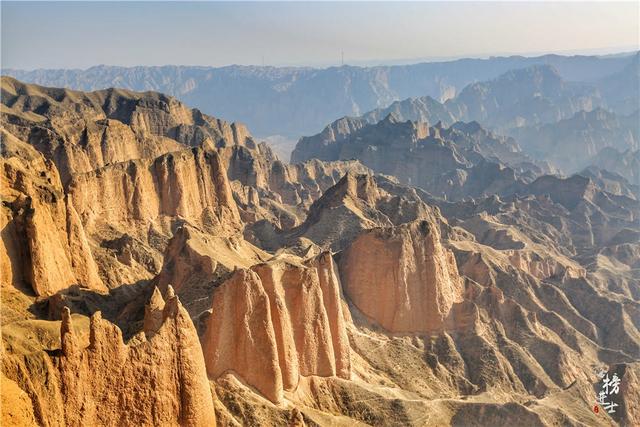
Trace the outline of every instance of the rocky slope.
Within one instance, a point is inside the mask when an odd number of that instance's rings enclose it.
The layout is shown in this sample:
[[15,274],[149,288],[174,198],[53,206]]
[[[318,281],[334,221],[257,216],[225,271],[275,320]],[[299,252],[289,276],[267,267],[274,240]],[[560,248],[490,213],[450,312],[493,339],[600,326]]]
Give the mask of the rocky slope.
[[350,378],[350,351],[340,297],[340,291],[331,256],[325,253],[303,265],[292,263],[285,260],[273,260],[266,264],[258,264],[247,270],[238,270],[214,292],[211,315],[203,339],[203,349],[207,363],[207,370],[214,379],[230,371],[237,374],[273,402],[282,403],[284,389],[290,391],[297,389],[301,376],[309,376]]
[[375,229],[359,235],[341,256],[340,268],[346,295],[360,311],[390,332],[401,333],[435,333],[443,330],[454,303],[463,302],[463,282],[458,274],[453,253],[442,248],[437,225],[423,220],[398,227]]
[[640,175],[638,172],[640,169],[640,150],[627,150],[622,152],[609,148],[604,148],[593,158],[591,159],[591,163],[597,167],[608,171],[612,171],[621,175],[625,178],[633,185],[640,185]]
[[547,65],[537,65],[525,68],[510,70],[490,80],[472,83],[464,87],[456,96],[441,102],[428,95],[396,101],[385,107],[376,109],[363,114],[360,118],[368,123],[376,123],[392,113],[404,121],[409,120],[433,124],[441,121],[446,127],[458,121],[477,121],[490,129],[504,132],[522,127],[553,123],[566,119],[581,111],[590,111],[598,107],[605,106],[606,102],[594,86],[565,81],[555,67]]
[[2,188],[2,244],[0,251],[2,262],[2,286],[11,286],[40,295],[48,296],[74,284],[81,283],[87,287],[99,291],[106,290],[92,255],[82,222],[71,197],[64,192],[56,167],[30,146],[2,129],[3,150],[0,165],[0,184]]
[[[215,413],[197,333],[189,316],[176,297],[168,294],[166,305],[160,294],[155,295],[155,304],[145,314],[145,330],[129,344],[123,344],[121,331],[97,312],[91,316],[89,328],[78,331],[67,307],[62,312],[59,333],[48,332],[53,340],[59,336],[59,350],[38,349],[35,341],[30,343],[34,346],[22,361],[17,355],[8,356],[4,363],[5,374],[25,391],[33,403],[32,416],[41,425],[129,424],[134,425],[185,425],[196,426],[215,425]],[[12,351],[12,345],[24,345],[10,325],[7,329],[5,341]],[[31,371],[36,365],[40,371]]]
[[[2,78],[2,221],[2,422],[9,424],[73,425],[88,424],[149,425],[592,425],[637,424],[637,364],[640,359],[640,278],[638,274],[640,204],[623,190],[623,182],[604,174],[554,177],[534,168],[514,165],[521,157],[513,140],[496,136],[475,123],[458,123],[448,127],[386,119],[375,125],[346,121],[327,131],[325,152],[344,160],[284,164],[241,126],[214,119],[163,95],[112,90],[87,93],[33,86]],[[593,412],[600,369],[622,377],[619,416]],[[414,184],[417,179],[440,192],[436,198]],[[447,174],[461,177],[460,185],[442,184]],[[404,180],[372,173],[371,169],[393,172]],[[372,163],[351,161],[354,152]]]
[[[483,127],[514,138],[523,151],[538,161],[547,161],[566,174],[574,173],[588,165],[601,149],[612,147],[619,151],[636,148],[638,144],[637,126],[638,116],[637,107],[616,108],[619,99],[629,95],[625,87],[633,93],[637,91],[630,82],[628,86],[619,85],[605,90],[606,95],[602,95],[598,85],[569,82],[562,78],[555,68],[548,66],[533,66],[528,68],[512,70],[491,80],[469,84],[456,96],[441,103],[429,96],[396,101],[386,107],[376,109],[357,117],[345,117],[334,122],[317,135],[310,138],[302,138],[293,154],[293,159],[298,160],[323,154],[310,152],[307,147],[311,141],[320,139],[326,141],[343,139],[368,124],[376,124],[392,113],[400,121],[409,120],[433,125],[439,122],[447,128],[458,121],[478,121]],[[626,69],[622,73],[626,75],[633,71]],[[633,69],[633,63],[626,68]]]

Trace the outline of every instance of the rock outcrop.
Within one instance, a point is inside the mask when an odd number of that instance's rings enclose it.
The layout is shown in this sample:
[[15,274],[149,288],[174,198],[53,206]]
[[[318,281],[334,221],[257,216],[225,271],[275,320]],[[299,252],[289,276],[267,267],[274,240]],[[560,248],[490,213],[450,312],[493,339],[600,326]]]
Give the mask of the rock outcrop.
[[198,110],[189,108],[172,97],[152,92],[141,93],[118,89],[110,89],[91,92],[85,92],[28,85],[8,77],[2,77],[3,126],[17,137],[32,144],[58,167],[64,185],[73,174],[90,172],[108,165],[137,159],[152,158],[190,146],[203,146],[209,148],[237,144],[244,144],[249,135],[244,125],[230,123],[204,115]]
[[[510,132],[519,142],[523,149],[537,159],[543,159],[553,164],[561,170],[568,174],[577,172],[592,163],[598,164],[603,163],[607,156],[607,152],[620,156],[627,151],[631,152],[640,148],[640,132],[637,126],[640,116],[638,111],[628,116],[618,115],[602,108],[598,108],[591,111],[580,111],[571,117],[552,123],[529,127],[518,128]],[[626,168],[611,168],[609,165],[608,169],[614,171],[622,171]]]
[[[406,191],[394,183],[379,176],[348,172],[333,186],[325,191],[323,195],[311,205],[303,223],[287,232],[278,234],[274,240],[280,244],[292,244],[292,242],[311,242],[321,248],[340,251],[350,244],[362,231],[377,227],[388,227],[402,224],[419,219],[436,220],[439,215],[419,198],[413,189]],[[384,188],[379,187],[378,182],[383,182]]]
[[[378,110],[374,125],[367,118],[343,119],[324,130],[318,150],[345,160],[284,164],[242,126],[214,119],[161,94],[110,90],[88,93],[26,85],[2,78],[2,157],[0,164],[2,244],[0,248],[2,422],[48,425],[355,425],[465,425],[469,424],[598,425],[606,418],[593,414],[593,366],[613,366],[623,377],[620,420],[632,425],[637,417],[637,361],[640,356],[639,211],[632,184],[603,171],[571,177],[537,176],[547,169],[527,161],[514,140],[493,134],[476,122],[437,124],[401,121]],[[546,113],[562,115],[576,106],[565,104],[574,89],[539,70],[532,70],[524,89],[516,72],[495,83],[475,85],[465,93],[469,109],[482,114],[484,104],[521,111],[517,100],[538,90],[555,105]],[[397,114],[422,114],[421,108],[439,108],[435,99],[391,105]],[[402,178],[376,175],[352,157]],[[447,111],[424,114],[430,121]],[[548,88],[563,91],[558,98]]]
[[439,230],[436,224],[423,220],[393,228],[374,229],[363,233],[342,253],[340,261],[340,271],[346,295],[361,312],[390,332],[399,333],[431,333],[443,330],[453,304],[463,301],[463,282],[458,273],[453,253],[442,247]]
[[29,286],[36,295],[47,296],[75,284],[99,291],[106,291],[98,272],[82,223],[71,198],[64,194],[56,168],[29,145],[2,130],[3,152],[0,161],[0,195],[2,199],[1,215],[2,240],[0,255],[2,262],[2,283],[20,287]]
[[81,348],[73,329],[68,309],[64,309],[61,328],[62,354],[54,359],[60,373],[60,392],[62,396],[65,425],[172,425],[205,426],[215,425],[215,413],[203,357],[197,334],[190,317],[175,296],[170,296],[164,305],[159,294],[155,293],[145,317],[145,331],[148,338],[137,344],[123,344],[121,331],[114,325],[101,318],[100,311],[91,316],[89,347],[85,349]]
[[315,376],[326,377],[337,376],[349,379],[351,370],[349,348],[337,277],[331,256],[326,253],[304,265],[279,260],[236,271],[232,277],[214,291],[212,311],[203,340],[203,346],[209,374],[215,379],[229,372],[237,374],[271,401],[277,403],[282,401],[283,391],[296,389],[301,377]]
[[123,228],[132,223],[160,221],[167,217],[181,217],[190,222],[229,231],[237,230],[240,225],[240,220],[226,176],[224,168],[216,152],[196,148],[168,154],[153,160],[143,160],[120,163],[97,171],[74,176],[69,189],[70,194],[76,205],[84,207],[79,211],[84,223],[91,227],[98,221],[116,226],[121,223]]

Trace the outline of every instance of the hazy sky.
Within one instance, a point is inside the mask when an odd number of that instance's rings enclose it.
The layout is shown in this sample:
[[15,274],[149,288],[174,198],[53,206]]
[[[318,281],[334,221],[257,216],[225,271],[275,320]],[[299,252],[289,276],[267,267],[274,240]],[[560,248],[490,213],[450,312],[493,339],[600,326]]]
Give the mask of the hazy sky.
[[122,65],[156,65],[175,64],[198,65],[259,64],[274,65],[339,65],[342,50],[347,64],[400,60],[518,53],[529,54],[547,52],[610,52],[637,48],[639,43],[639,2],[616,3],[572,2],[568,3],[482,2],[417,3],[394,2],[248,3],[171,3],[165,2],[117,3],[80,2],[62,3],[34,3],[2,1],[2,66],[6,68],[84,68],[99,64]]

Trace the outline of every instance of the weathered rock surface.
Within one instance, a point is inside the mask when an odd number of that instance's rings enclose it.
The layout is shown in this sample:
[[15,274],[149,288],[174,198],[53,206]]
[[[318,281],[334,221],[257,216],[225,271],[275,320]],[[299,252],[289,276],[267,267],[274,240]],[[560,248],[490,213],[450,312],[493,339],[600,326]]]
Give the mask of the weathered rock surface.
[[476,122],[466,123],[458,122],[445,129],[440,122],[433,126],[422,122],[402,121],[391,113],[375,124],[361,123],[357,126],[350,126],[341,133],[335,133],[334,128],[341,129],[342,119],[330,125],[319,135],[301,138],[293,155],[293,160],[299,161],[315,158],[326,160],[356,159],[375,172],[396,177],[402,183],[421,188],[436,196],[452,199],[488,194],[513,192],[521,181],[529,181],[550,169],[544,164],[537,165],[523,153],[512,139],[498,136],[484,129]]
[[167,154],[152,160],[144,160],[124,162],[89,173],[74,176],[69,187],[69,193],[76,204],[83,207],[79,213],[89,227],[94,227],[97,221],[124,228],[137,222],[160,222],[165,218],[181,217],[190,222],[228,231],[238,230],[240,226],[240,220],[226,176],[224,168],[216,152],[196,148]]
[[311,260],[308,265],[293,264],[285,260],[275,260],[265,264],[259,264],[248,270],[242,269],[234,273],[232,277],[214,291],[212,311],[203,340],[203,346],[209,374],[216,379],[227,372],[234,372],[274,403],[282,402],[283,390],[295,390],[301,377],[313,376],[349,378],[351,373],[349,348],[337,279],[330,254],[323,254],[317,259]]
[[[375,174],[356,161],[281,163],[266,145],[255,142],[243,126],[213,119],[160,94],[108,90],[89,94],[31,86],[3,78],[2,217],[2,423],[72,424],[210,425],[215,417],[219,425],[467,425],[472,424],[611,425],[612,419],[593,413],[594,366],[626,366],[625,419],[632,420],[636,403],[634,362],[640,357],[638,203],[624,179],[599,172],[566,178],[538,176],[545,168],[528,163],[513,140],[494,135],[473,122],[431,126],[388,118],[374,125],[347,118],[326,129],[327,154],[339,149],[348,160],[357,152],[381,169],[393,164],[393,174],[406,173],[406,181]],[[518,97],[493,83],[477,85],[470,99],[509,106]],[[522,93],[540,90],[551,100],[544,76]],[[427,104],[395,105],[398,112],[416,114]],[[439,198],[406,183],[423,178]],[[551,115],[572,110],[560,96]]]
[[[309,247],[314,244],[323,249],[342,250],[364,230],[401,224],[420,219],[435,219],[437,215],[428,205],[424,203],[413,189],[396,191],[399,187],[395,183],[378,176],[348,172],[333,186],[311,205],[303,223],[289,231],[264,234],[262,244],[290,245],[299,244]],[[379,187],[378,182],[384,182],[385,188]]]
[[3,155],[0,161],[0,194],[2,198],[2,242],[0,253],[3,286],[8,285],[31,288],[36,295],[48,296],[75,284],[100,291],[106,290],[98,272],[82,223],[71,198],[64,194],[56,168],[29,145],[2,130]]
[[430,333],[443,330],[451,309],[454,304],[462,301],[464,288],[462,280],[458,273],[453,254],[442,246],[438,226],[425,220],[393,228],[374,229],[360,235],[345,251],[340,260],[340,270],[346,295],[360,311],[390,332],[415,332]]
[[91,317],[89,348],[80,349],[72,328],[68,310],[64,312],[61,326],[62,354],[57,361],[60,372],[60,380],[66,424],[71,425],[120,423],[142,425],[172,424],[177,425],[215,425],[215,415],[210,389],[206,377],[204,361],[195,328],[186,311],[174,295],[161,308],[157,297],[146,316],[155,316],[155,312],[162,311],[162,322],[156,322],[151,330],[156,334],[140,344],[124,345],[119,328],[107,321],[102,319],[99,312]]
[[[109,321],[103,319],[99,311],[92,315],[87,330],[74,324],[67,307],[63,310],[59,343],[40,343],[46,347],[35,347],[22,358],[9,357],[4,360],[4,373],[30,396],[37,423],[43,425],[175,425],[208,426],[216,423],[212,396],[206,373],[205,363],[196,330],[189,316],[176,297],[168,293],[166,303],[156,290],[145,314],[145,333],[125,345],[120,329]],[[39,367],[37,371],[29,370],[28,366]]]
[[89,172],[111,164],[145,158],[154,158],[166,153],[182,149],[186,146],[244,144],[249,134],[243,125],[230,123],[206,116],[194,109],[190,109],[175,99],[164,95],[152,92],[141,93],[117,89],[110,89],[93,92],[84,92],[27,85],[8,77],[2,77],[3,126],[15,136],[32,144],[57,166],[65,184],[73,174]]

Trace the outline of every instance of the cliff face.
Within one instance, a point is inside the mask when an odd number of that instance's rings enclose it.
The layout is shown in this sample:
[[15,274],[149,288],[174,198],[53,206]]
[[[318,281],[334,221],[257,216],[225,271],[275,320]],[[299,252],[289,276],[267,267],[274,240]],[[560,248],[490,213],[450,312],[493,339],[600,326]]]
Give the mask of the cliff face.
[[301,377],[312,375],[326,377],[337,376],[350,378],[350,364],[349,347],[336,274],[330,254],[323,254],[306,266],[291,264],[285,261],[274,261],[253,267],[249,270],[239,270],[214,292],[212,311],[203,340],[203,346],[209,374],[215,379],[229,372],[235,373],[273,402],[281,402],[284,390],[296,390]]
[[491,194],[513,193],[522,182],[527,182],[542,174],[551,170],[545,163],[538,163],[522,152],[513,139],[496,135],[474,122],[467,123],[457,122],[446,128],[441,123],[431,126],[422,122],[403,121],[391,113],[377,123],[364,123],[360,126],[351,128],[336,136],[332,128],[338,127],[342,119],[330,124],[321,134],[301,138],[291,158],[299,161],[314,158],[329,160],[357,159],[365,166],[377,173],[393,176],[404,184],[421,188],[435,196],[450,199],[459,199],[469,196],[475,197]]
[[[30,166],[44,183],[33,188],[53,188],[56,196],[46,196],[53,213],[41,207],[40,196],[16,203],[6,218],[22,215],[24,225],[8,227],[7,232],[17,237],[29,233],[34,260],[35,279],[16,280],[36,283],[38,294],[51,294],[75,284],[95,288],[113,287],[152,278],[159,272],[160,261],[177,219],[225,236],[239,233],[243,227],[228,179],[229,163],[225,155],[233,147],[256,148],[245,126],[205,116],[197,110],[188,108],[173,98],[155,93],[141,93],[112,89],[88,93],[28,85],[3,76],[2,83],[2,114],[0,118],[6,138],[28,148],[30,158],[41,158],[45,163]],[[6,168],[7,186],[23,186],[15,161]],[[46,254],[62,253],[61,243],[79,255],[52,256]],[[63,229],[69,237],[52,237],[56,228],[59,235]],[[3,235],[3,245],[12,246]],[[52,284],[43,284],[45,274]]]
[[[494,135],[475,123],[456,123],[447,128],[388,119],[372,126],[348,119],[327,131],[327,152],[337,149],[347,158],[362,149],[362,158],[407,177],[404,185],[393,178],[375,174],[356,161],[281,163],[266,145],[256,143],[243,127],[202,115],[163,95],[110,90],[91,94],[22,85],[3,78],[3,157],[0,161],[2,296],[2,418],[46,425],[211,425],[214,421],[224,425],[419,425],[518,424],[546,425],[603,423],[593,412],[593,366],[633,363],[640,353],[638,269],[638,200],[608,193],[596,179],[536,177],[535,167],[506,167],[500,163],[522,159],[513,140]],[[636,372],[629,370],[625,417],[634,420]],[[447,201],[407,184],[415,176],[450,197]]]
[[173,98],[153,92],[140,93],[117,89],[110,89],[87,93],[69,90],[27,85],[10,78],[2,77],[2,100],[4,107],[2,121],[7,130],[19,138],[32,144],[48,158],[54,161],[65,184],[73,174],[84,173],[115,163],[144,158],[152,158],[189,146],[204,146],[213,147],[234,144],[244,145],[249,136],[244,126],[205,116],[197,110],[190,109]]
[[36,295],[48,296],[75,283],[101,292],[107,290],[100,278],[79,216],[70,197],[64,194],[56,168],[28,145],[14,138],[3,130],[3,156],[0,160],[0,194],[2,198],[2,222],[3,236],[0,254],[3,284],[9,284],[20,287],[29,286]]
[[168,217],[181,217],[190,222],[229,231],[237,230],[240,225],[240,220],[226,176],[224,168],[217,153],[200,149],[191,149],[167,154],[153,160],[142,160],[121,163],[89,173],[75,176],[70,184],[69,192],[76,205],[85,207],[79,211],[84,223],[93,226],[98,222],[108,223],[116,227],[120,224],[125,229],[135,222],[148,222],[160,221]]
[[463,291],[463,282],[457,271],[455,260],[451,252],[442,247],[438,226],[425,220],[392,228],[371,230],[360,235],[345,251],[340,260],[340,270],[346,294],[357,308],[370,318],[390,332],[414,332],[431,333],[443,330],[445,323],[453,305],[462,301]]
[[[369,174],[358,174],[349,172],[310,206],[305,221],[297,227],[279,236],[288,244],[299,239],[310,241],[324,249],[330,248],[335,251],[342,250],[363,231],[376,227],[387,227],[401,224],[420,219],[435,219],[436,213],[421,200],[415,192],[411,190],[401,194],[393,194],[378,185],[379,178]],[[390,186],[395,188],[395,183]]]
[[72,328],[68,309],[64,311],[61,328],[62,354],[55,362],[60,370],[60,381],[66,424],[71,425],[100,424],[105,425],[122,423],[142,425],[178,425],[201,426],[215,425],[215,414],[201,349],[196,331],[188,314],[175,296],[169,297],[165,305],[155,304],[146,314],[147,318],[162,313],[162,320],[156,323],[147,321],[150,325],[146,332],[154,332],[153,336],[140,344],[124,345],[119,328],[102,319],[99,312],[91,316],[89,348],[80,349]]
[[[44,343],[44,347],[34,347],[22,357],[7,355],[3,361],[5,375],[27,393],[32,402],[30,409],[38,424],[47,426],[70,425],[171,425],[208,426],[216,424],[212,396],[197,332],[188,314],[171,290],[166,295],[166,303],[156,289],[145,313],[144,330],[125,345],[120,329],[102,317],[100,312],[93,313],[89,322],[72,319],[68,307],[63,309],[58,343],[52,335],[50,344]],[[11,341],[13,345],[30,345],[23,336],[19,341]]]

